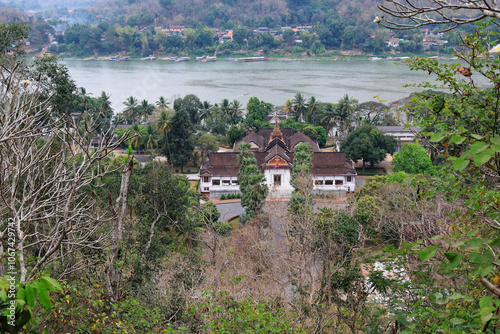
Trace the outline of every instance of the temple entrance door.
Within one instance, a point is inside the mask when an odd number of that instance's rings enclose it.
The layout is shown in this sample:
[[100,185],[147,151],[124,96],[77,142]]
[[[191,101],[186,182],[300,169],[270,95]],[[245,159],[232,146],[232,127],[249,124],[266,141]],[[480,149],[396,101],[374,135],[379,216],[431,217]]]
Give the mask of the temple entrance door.
[[274,186],[280,186],[281,184],[281,174],[274,174]]

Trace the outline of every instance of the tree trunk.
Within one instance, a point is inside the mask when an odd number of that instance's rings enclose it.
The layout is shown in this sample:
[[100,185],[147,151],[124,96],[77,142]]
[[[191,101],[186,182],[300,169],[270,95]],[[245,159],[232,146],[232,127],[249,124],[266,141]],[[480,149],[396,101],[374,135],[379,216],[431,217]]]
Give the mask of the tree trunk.
[[123,240],[123,224],[126,216],[127,210],[128,195],[133,168],[133,155],[128,164],[124,166],[119,196],[112,207],[115,218],[113,221],[112,234],[111,257],[105,271],[108,294],[110,301],[114,303],[118,301],[120,297],[120,286],[122,274],[121,267],[118,262],[121,258],[121,248]]

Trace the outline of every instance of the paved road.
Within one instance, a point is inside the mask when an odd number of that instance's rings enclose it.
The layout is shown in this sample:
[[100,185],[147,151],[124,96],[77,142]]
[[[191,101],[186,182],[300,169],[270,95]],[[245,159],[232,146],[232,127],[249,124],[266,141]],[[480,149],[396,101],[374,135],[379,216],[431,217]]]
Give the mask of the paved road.
[[218,210],[221,214],[219,221],[226,221],[232,218],[241,214],[242,212],[242,208],[240,203],[236,203],[216,204]]

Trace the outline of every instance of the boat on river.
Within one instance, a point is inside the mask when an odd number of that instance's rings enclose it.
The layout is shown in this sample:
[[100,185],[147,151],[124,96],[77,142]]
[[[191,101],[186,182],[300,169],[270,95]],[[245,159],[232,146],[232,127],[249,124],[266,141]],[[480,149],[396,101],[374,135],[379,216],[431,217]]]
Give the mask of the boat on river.
[[209,57],[205,57],[207,58],[201,61],[203,62],[214,62],[218,59],[216,57],[212,57],[208,56]]
[[182,62],[189,61],[190,59],[190,57],[181,57],[177,59],[176,62]]
[[128,56],[123,56],[125,57],[120,57],[115,59],[115,61],[129,61],[132,59]]
[[248,57],[246,58],[238,58],[238,61],[251,62],[263,61],[267,61],[271,59],[270,58],[260,57]]

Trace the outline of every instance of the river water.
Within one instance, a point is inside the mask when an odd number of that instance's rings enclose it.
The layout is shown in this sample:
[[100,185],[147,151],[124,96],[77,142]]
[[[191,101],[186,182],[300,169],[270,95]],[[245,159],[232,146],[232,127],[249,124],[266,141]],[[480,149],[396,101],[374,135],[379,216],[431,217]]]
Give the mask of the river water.
[[153,104],[161,95],[170,100],[190,94],[195,94],[201,99],[216,103],[225,98],[232,100],[237,99],[245,105],[250,97],[255,96],[261,100],[282,106],[287,99],[292,99],[296,93],[301,92],[307,98],[314,96],[321,102],[336,102],[346,93],[362,102],[379,100],[390,102],[406,97],[412,92],[422,90],[417,87],[404,88],[404,84],[414,84],[434,80],[425,72],[410,71],[407,66],[384,60],[374,61],[358,60],[286,61],[245,62],[223,61],[203,63],[193,61],[177,63],[165,60],[149,61],[87,61],[70,60],[61,62],[67,66],[72,77],[78,85],[84,87],[97,98],[103,90],[111,95],[112,106],[117,113],[123,109],[123,103],[127,97],[134,96],[140,100],[146,99]]

